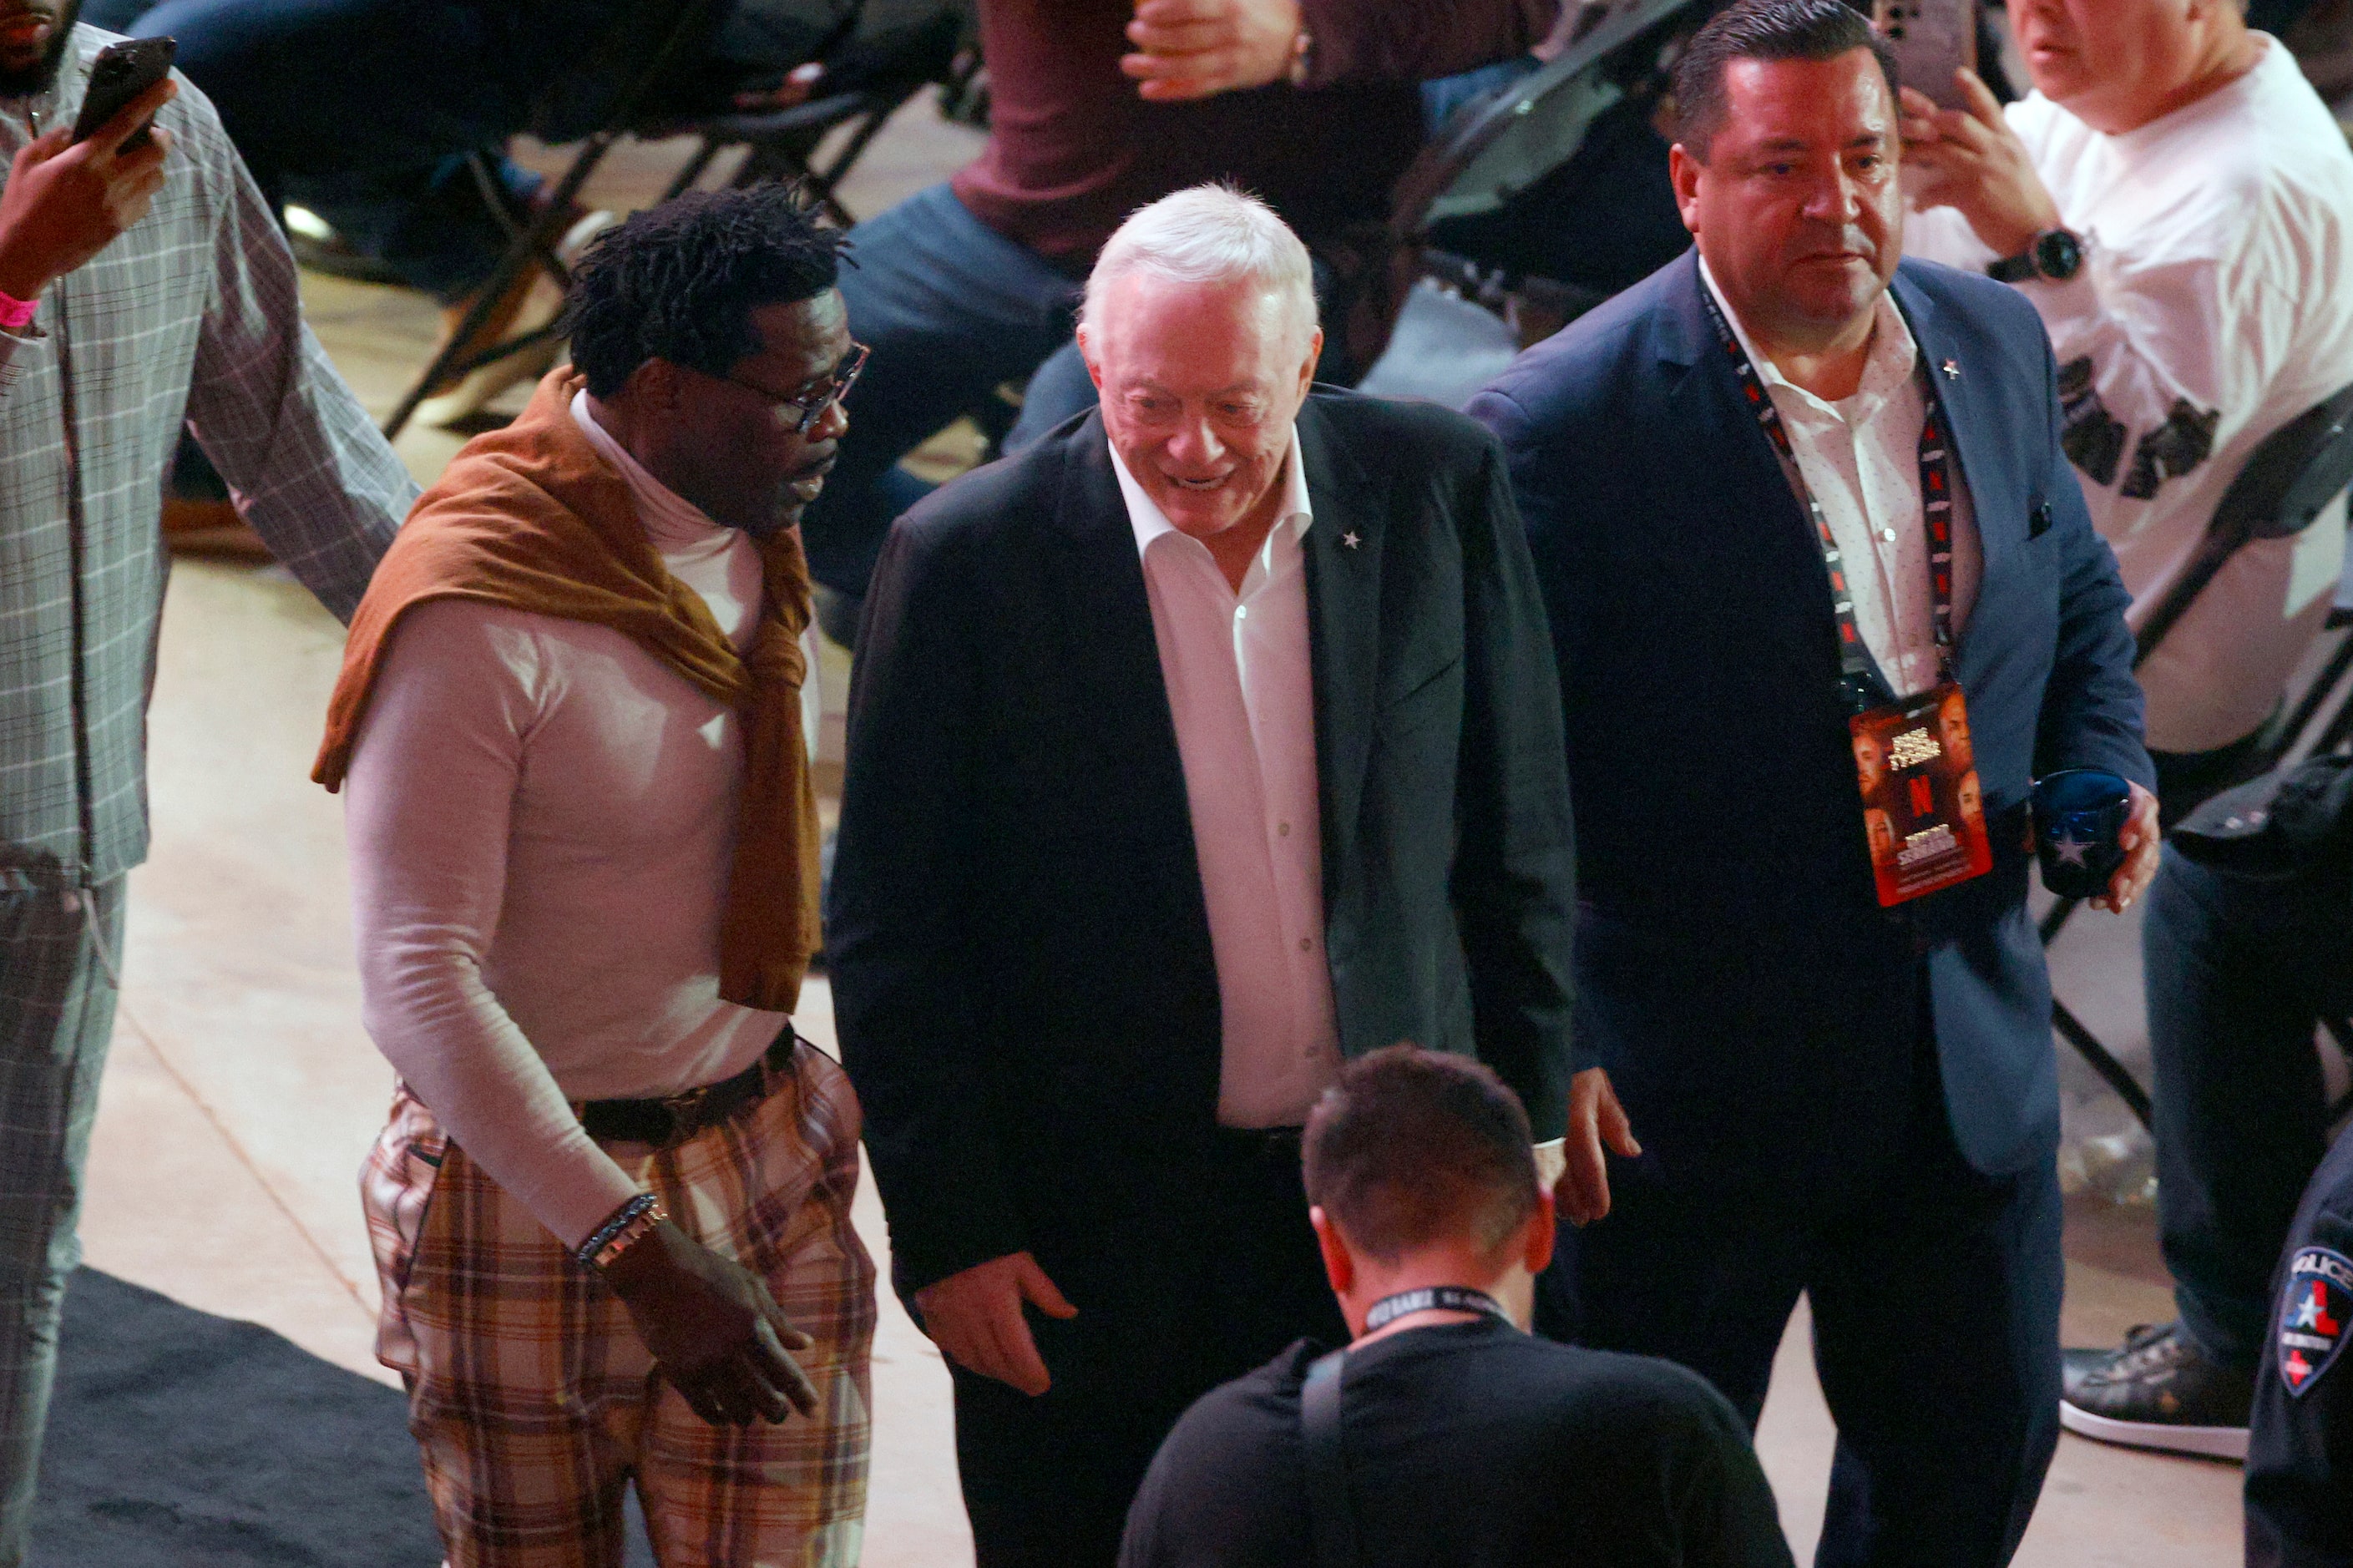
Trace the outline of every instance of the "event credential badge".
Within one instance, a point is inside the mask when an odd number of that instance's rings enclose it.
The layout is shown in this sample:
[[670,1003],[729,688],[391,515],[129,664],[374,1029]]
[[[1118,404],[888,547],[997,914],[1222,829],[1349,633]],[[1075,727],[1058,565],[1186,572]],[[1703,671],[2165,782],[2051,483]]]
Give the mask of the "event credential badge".
[[1922,694],[1854,714],[1850,721],[1866,833],[1880,904],[1888,908],[1947,888],[1989,870],[1992,858],[1963,693],[1950,681]]

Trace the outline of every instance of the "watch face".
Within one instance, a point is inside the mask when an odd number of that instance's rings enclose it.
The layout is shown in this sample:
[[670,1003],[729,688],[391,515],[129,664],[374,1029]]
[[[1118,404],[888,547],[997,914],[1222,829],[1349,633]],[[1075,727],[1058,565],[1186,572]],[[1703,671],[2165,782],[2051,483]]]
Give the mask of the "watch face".
[[2034,244],[2033,256],[2036,270],[2047,278],[2059,280],[2070,279],[2079,269],[2083,258],[2082,246],[2076,236],[2063,229],[2054,229],[2039,236]]

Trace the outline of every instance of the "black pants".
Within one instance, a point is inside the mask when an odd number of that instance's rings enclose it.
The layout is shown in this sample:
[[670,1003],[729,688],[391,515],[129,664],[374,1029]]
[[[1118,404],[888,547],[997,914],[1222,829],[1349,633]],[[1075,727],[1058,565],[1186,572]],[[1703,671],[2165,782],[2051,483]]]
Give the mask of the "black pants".
[[2062,1215],[2053,1159],[2046,1155],[2018,1174],[1992,1178],[1970,1169],[1955,1148],[1924,1017],[1913,1042],[1900,1026],[1866,1046],[1893,1096],[1881,1130],[1837,1128],[1813,1153],[1748,1153],[1715,1163],[1655,1143],[1636,1120],[1649,1152],[1639,1162],[1612,1162],[1613,1213],[1580,1233],[1564,1228],[1560,1259],[1543,1285],[1541,1328],[1599,1348],[1666,1356],[1706,1375],[1754,1425],[1762,1410],[1776,1352],[1800,1292],[1811,1300],[1816,1367],[1839,1434],[1818,1564],[1928,1564],[1991,1568],[2009,1561],[2031,1515],[2057,1439]]
[[[1345,1326],[1324,1278],[1302,1191],[1297,1139],[1221,1133],[1208,1186],[1186,1213],[1138,1216],[1137,1251],[1155,1258],[1144,1276],[1118,1278],[1117,1257],[1088,1259],[1066,1279],[1042,1254],[1041,1260],[1080,1313],[1068,1321],[1029,1316],[1053,1386],[1037,1399],[952,1364],[960,1479],[976,1541],[977,1568],[1108,1568],[1115,1562],[1126,1510],[1160,1442],[1190,1403],[1210,1389],[1259,1366],[1302,1336],[1335,1345],[1345,1342]],[[1154,1247],[1145,1226],[1184,1231],[1182,1249]]]
[[2353,878],[2320,872],[2285,883],[2252,882],[2200,866],[2168,847],[2149,897],[2142,940],[2155,1079],[2154,1106],[2161,1241],[2184,1328],[2207,1356],[2227,1366],[2253,1367],[2266,1345],[2272,1275],[2297,1204],[2327,1147],[2327,1093],[2315,1039],[2319,1016],[2353,1011]]

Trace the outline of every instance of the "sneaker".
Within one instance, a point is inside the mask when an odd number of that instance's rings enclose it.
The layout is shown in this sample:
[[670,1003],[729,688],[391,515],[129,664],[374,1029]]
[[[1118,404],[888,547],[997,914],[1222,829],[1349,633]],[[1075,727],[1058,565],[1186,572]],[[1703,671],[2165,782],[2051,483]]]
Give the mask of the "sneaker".
[[2131,1329],[2121,1350],[2070,1349],[2063,1352],[2062,1426],[2079,1435],[2123,1446],[2242,1460],[2246,1457],[2254,1373],[2212,1363],[2176,1323]]

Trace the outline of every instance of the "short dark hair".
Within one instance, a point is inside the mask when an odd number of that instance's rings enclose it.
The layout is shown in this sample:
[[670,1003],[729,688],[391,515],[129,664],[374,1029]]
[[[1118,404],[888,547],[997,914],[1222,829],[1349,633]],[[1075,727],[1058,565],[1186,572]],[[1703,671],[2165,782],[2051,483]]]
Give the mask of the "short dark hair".
[[1892,100],[1896,100],[1900,79],[1894,50],[1862,13],[1840,0],[1738,0],[1702,26],[1675,62],[1673,81],[1678,140],[1691,154],[1704,163],[1714,133],[1720,130],[1728,112],[1724,84],[1726,68],[1734,59],[1830,61],[1858,48],[1868,48],[1879,64]]
[[1413,1250],[1451,1238],[1471,1239],[1486,1255],[1505,1243],[1536,1206],[1538,1186],[1528,1119],[1517,1097],[1487,1068],[1467,1057],[1397,1044],[1350,1062],[1313,1110],[1305,1129],[1303,1148],[1305,1191],[1357,1247],[1388,1263]]
[[658,358],[720,377],[761,348],[749,319],[755,309],[814,299],[834,287],[846,235],[820,223],[791,185],[772,183],[745,188],[689,193],[632,216],[595,240],[573,270],[565,316],[574,363],[598,398],[616,395],[642,363]]

